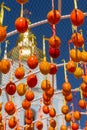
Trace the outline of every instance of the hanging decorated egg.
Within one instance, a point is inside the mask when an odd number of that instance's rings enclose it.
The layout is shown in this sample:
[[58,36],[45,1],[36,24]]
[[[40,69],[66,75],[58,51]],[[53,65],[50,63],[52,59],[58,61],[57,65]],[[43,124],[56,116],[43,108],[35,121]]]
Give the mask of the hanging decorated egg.
[[47,106],[51,105],[51,100],[47,101],[43,100],[44,105],[48,105]]
[[7,59],[2,59],[0,63],[0,70],[3,74],[7,74],[10,70],[10,61]]
[[72,36],[72,40],[73,44],[77,47],[82,47],[83,43],[84,45],[84,40],[83,36],[79,33],[75,32],[77,33],[73,33]]
[[15,94],[16,90],[16,87],[15,82],[14,84],[11,80],[6,86],[6,88],[5,89],[8,94],[11,95]]
[[47,102],[49,102],[51,99],[49,96],[48,97],[45,91],[43,94],[43,99]]
[[78,67],[77,67],[74,73],[74,76],[77,78],[82,78],[83,72],[82,68]]
[[20,4],[24,4],[28,2],[28,0],[15,0]]
[[43,107],[43,112],[46,114],[50,113],[49,112],[49,107],[45,105]]
[[79,111],[75,111],[73,115],[74,115],[74,119],[79,120],[81,119],[81,113]]
[[61,111],[63,114],[67,114],[69,111],[68,105],[63,105],[61,109]]
[[49,62],[45,61],[41,61],[43,62],[40,62],[39,67],[41,73],[45,75],[47,75],[48,74],[50,70],[50,66]]
[[[80,87],[82,91],[87,92],[87,85],[84,81],[83,83],[81,83]],[[86,80],[86,82],[87,82],[87,81]]]
[[86,51],[82,51],[84,52],[81,52],[81,59],[83,62],[87,62],[87,52]]
[[67,96],[72,92],[70,91],[66,91],[62,90],[62,94],[65,96]]
[[82,109],[86,109],[86,101],[84,99],[80,99],[78,103],[79,107]]
[[42,130],[43,128],[43,123],[41,121],[37,121],[36,123],[36,127],[38,130]]
[[25,118],[25,122],[27,125],[31,125],[31,124],[33,120],[34,119],[31,119]]
[[60,130],[68,130],[67,126],[63,125],[61,125]]
[[26,111],[25,109],[25,115],[27,119],[33,119],[34,115],[33,116],[33,111],[31,109],[27,109]]
[[81,54],[80,50],[76,49],[78,50],[74,49],[71,49],[70,51],[70,55],[71,59],[75,62],[80,62],[81,60]]
[[20,80],[21,78],[22,80],[25,74],[25,71],[23,67],[22,66],[18,66],[20,67],[16,68],[15,73],[15,77]]
[[0,26],[0,42],[3,42],[6,38],[7,33],[6,32],[6,27],[2,26]]
[[68,72],[73,73],[75,72],[76,68],[76,63],[74,61],[70,60],[67,64],[66,68],[67,67]]
[[23,33],[27,31],[28,27],[28,22],[26,18],[22,17],[18,17],[15,22],[15,26],[18,32]]
[[82,11],[78,9],[74,9],[71,13],[70,15],[70,19],[73,25],[78,26],[82,25],[84,21],[84,15]]
[[49,45],[53,48],[59,48],[61,44],[61,41],[59,37],[55,35],[54,35],[50,37],[49,40]]
[[56,121],[54,119],[50,119],[50,126],[54,128],[56,127]]
[[72,119],[72,115],[69,113],[68,112],[65,116],[65,120],[68,122],[70,122]]
[[54,94],[54,87],[50,87],[46,92],[46,94],[50,99]]
[[6,101],[4,108],[6,112],[10,115],[14,114],[15,112],[15,106],[13,102],[12,101],[8,101],[7,103]]
[[69,95],[65,96],[65,100],[68,102],[72,101],[72,97],[73,99],[72,94],[71,92]]
[[41,89],[44,91],[48,90],[49,88],[50,90],[51,85],[49,80],[45,79],[41,82]]
[[72,122],[72,130],[78,130],[79,126],[78,124],[74,122],[73,124]]
[[72,88],[70,83],[68,82],[64,82],[62,85],[62,90],[65,92],[71,92],[71,88]]
[[23,96],[25,94],[26,90],[26,85],[23,83],[19,83],[17,86],[17,92],[19,96]]
[[10,119],[8,121],[8,126],[12,129],[16,126],[17,122],[17,120],[15,116],[14,116],[10,117]]
[[53,118],[56,116],[56,112],[55,108],[49,108],[49,116]]
[[34,98],[34,92],[31,90],[27,90],[25,94],[25,98],[29,101],[32,101]]
[[50,69],[49,74],[53,75],[57,73],[58,68],[55,64],[51,63],[50,64]]
[[48,12],[47,17],[49,23],[52,24],[57,24],[60,20],[61,16],[58,10],[50,10],[52,11]]
[[25,99],[22,101],[22,105],[23,109],[27,110],[28,109],[30,108],[31,104],[27,99]]
[[37,83],[37,78],[35,74],[30,74],[27,78],[27,85],[31,88],[35,87]]
[[29,68],[34,69],[37,67],[38,63],[38,59],[36,55],[31,55],[33,56],[29,56],[27,62],[27,63],[29,67]]
[[83,91],[82,94],[84,98],[87,98],[87,92]]
[[49,50],[49,55],[53,58],[58,58],[60,54],[60,50],[58,48],[54,48],[50,47]]

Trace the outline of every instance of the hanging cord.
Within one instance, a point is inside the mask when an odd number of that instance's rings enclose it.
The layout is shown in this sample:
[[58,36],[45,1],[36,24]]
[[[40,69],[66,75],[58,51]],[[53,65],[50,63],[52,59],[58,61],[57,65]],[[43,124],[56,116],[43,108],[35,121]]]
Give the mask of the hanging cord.
[[21,8],[20,17],[23,17],[23,4],[21,4]]

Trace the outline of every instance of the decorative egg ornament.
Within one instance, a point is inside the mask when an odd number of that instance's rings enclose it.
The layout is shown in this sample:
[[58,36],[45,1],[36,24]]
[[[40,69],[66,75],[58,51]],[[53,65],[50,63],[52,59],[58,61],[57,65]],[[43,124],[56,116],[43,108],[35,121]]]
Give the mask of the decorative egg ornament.
[[76,49],[78,50],[74,49],[71,49],[70,51],[70,55],[71,59],[75,62],[80,62],[81,60],[81,54],[80,50]]
[[81,113],[79,111],[75,111],[74,113],[74,117],[76,120],[80,120],[81,118]]
[[0,70],[3,74],[7,74],[10,70],[10,61],[7,59],[2,59],[0,63]]
[[78,124],[74,122],[73,124],[72,122],[72,130],[78,130],[79,126]]
[[47,80],[43,80],[41,83],[41,89],[44,91],[49,90],[51,86],[50,81],[46,79]]
[[6,27],[2,26],[0,26],[0,42],[3,42],[6,38],[7,33],[6,32]]
[[83,43],[84,45],[84,40],[83,36],[79,33],[73,33],[72,36],[72,40],[73,44],[77,47],[82,47]]
[[67,64],[66,69],[67,67],[68,72],[73,73],[74,73],[76,69],[76,65],[74,61],[70,60]]
[[31,90],[27,90],[25,94],[25,98],[29,101],[32,101],[34,98],[34,92]]
[[20,4],[24,4],[28,2],[28,0],[15,0]]
[[56,127],[56,121],[54,119],[50,119],[50,126],[54,128]]
[[78,9],[74,9],[71,13],[70,15],[70,19],[73,25],[78,26],[82,25],[84,22],[84,15],[82,11]]
[[16,67],[15,73],[15,77],[18,79],[23,79],[24,75],[25,75],[25,71],[23,67],[18,67],[17,69]]
[[78,104],[81,109],[86,109],[86,105],[87,105],[85,100],[84,99],[80,99],[82,100],[79,100]]
[[38,130],[42,130],[43,126],[43,123],[41,121],[37,121],[36,123],[36,127]]
[[41,73],[45,75],[47,75],[48,74],[50,70],[50,66],[49,62],[45,61],[41,61],[43,62],[40,62],[39,67]]
[[58,10],[51,10],[47,15],[48,22],[51,24],[57,24],[60,20],[61,16]]
[[27,119],[33,119],[34,115],[33,116],[33,111],[30,109],[29,109],[25,111],[25,115]]
[[19,96],[23,96],[25,94],[26,90],[26,85],[23,83],[19,83],[17,86],[17,92]]
[[15,82],[14,84],[11,80],[6,86],[6,88],[5,89],[8,94],[11,95],[15,94],[16,90],[16,87]]
[[67,114],[69,111],[69,109],[67,105],[63,105],[61,109],[61,110],[63,114]]
[[27,99],[25,99],[22,101],[22,105],[23,109],[27,110],[28,109],[30,108],[31,104]]
[[62,90],[65,92],[71,92],[71,88],[72,88],[70,83],[68,82],[64,82],[62,85]]
[[35,87],[37,83],[37,78],[35,74],[30,74],[27,78],[27,85],[31,88]]
[[6,101],[4,108],[6,112],[10,115],[14,114],[15,112],[15,106],[13,102],[12,101],[8,101],[7,103]]
[[16,126],[17,122],[16,118],[17,117],[13,116],[9,118],[11,119],[8,120],[8,126],[12,129]]
[[58,48],[54,48],[50,47],[49,50],[49,55],[53,58],[58,58],[60,54],[60,50]]
[[46,114],[50,113],[49,112],[49,107],[45,105],[43,107],[43,112]]
[[17,18],[15,22],[15,26],[18,32],[23,33],[27,31],[28,27],[28,23],[27,19],[23,17],[18,17],[20,18]]
[[49,38],[49,45],[53,48],[59,48],[61,44],[61,41],[59,37],[55,35],[53,35],[53,36]]
[[83,74],[83,70],[79,67],[77,67],[74,73],[74,76],[77,78],[81,78]]
[[56,114],[55,108],[49,108],[49,116],[53,118],[57,115]]
[[36,55],[32,55],[34,56],[29,56],[27,62],[27,63],[29,67],[29,68],[34,69],[37,67],[38,63],[38,59]]
[[86,51],[82,51],[84,52],[81,52],[81,59],[83,62],[87,62],[87,52]]
[[57,73],[58,68],[55,64],[51,63],[50,64],[50,69],[49,74],[53,75]]

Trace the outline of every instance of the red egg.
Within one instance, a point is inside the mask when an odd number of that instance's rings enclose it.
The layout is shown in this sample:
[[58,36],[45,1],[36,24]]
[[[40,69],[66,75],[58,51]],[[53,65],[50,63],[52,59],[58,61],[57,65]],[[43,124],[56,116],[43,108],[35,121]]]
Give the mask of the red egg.
[[50,65],[50,72],[49,73],[53,75],[56,74],[58,69],[56,65],[52,63]]
[[50,10],[52,11],[48,12],[47,17],[49,23],[52,24],[57,24],[60,20],[61,16],[58,10]]
[[15,94],[16,90],[16,85],[11,81],[6,85],[6,89],[5,87],[7,93],[10,95],[11,95]]
[[49,40],[49,44],[52,48],[56,48],[60,47],[61,43],[61,41],[59,37],[55,35],[54,35],[50,37]]
[[34,56],[29,56],[27,62],[27,63],[29,67],[29,68],[34,69],[37,67],[38,63],[38,59],[36,55],[32,55]]
[[72,122],[72,130],[78,130],[79,126],[78,124],[74,122],[73,124]]
[[59,49],[50,47],[49,50],[49,55],[53,58],[58,58],[60,54],[60,50]]
[[28,86],[31,88],[35,87],[37,83],[37,78],[35,74],[32,74],[28,76],[27,81]]
[[15,26],[18,32],[23,33],[27,31],[28,27],[28,22],[26,18],[20,17],[18,18],[17,18],[15,22]]
[[84,21],[84,15],[82,11],[78,9],[74,9],[71,13],[70,15],[70,19],[73,25],[78,26],[82,25]]

